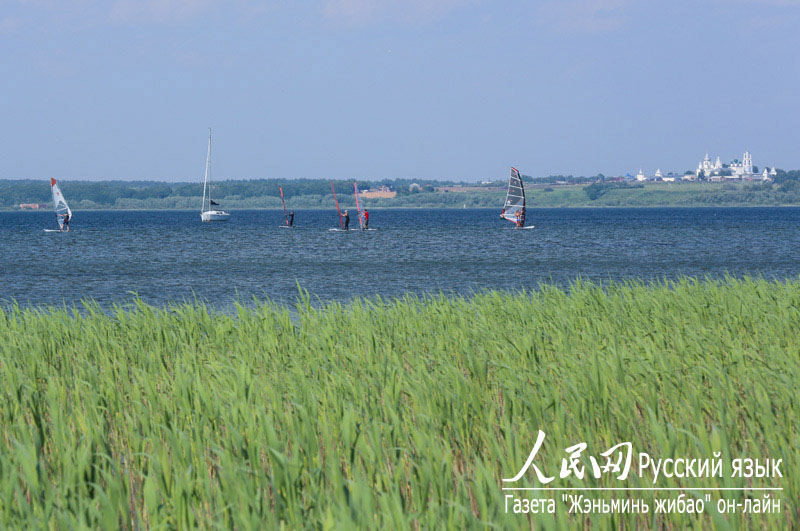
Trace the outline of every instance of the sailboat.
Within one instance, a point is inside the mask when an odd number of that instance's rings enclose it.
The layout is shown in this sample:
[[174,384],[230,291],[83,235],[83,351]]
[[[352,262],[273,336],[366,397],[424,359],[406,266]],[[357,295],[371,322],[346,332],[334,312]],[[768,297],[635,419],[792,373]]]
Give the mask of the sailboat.
[[[59,230],[51,229],[45,229],[45,232],[61,232],[64,228],[65,219],[68,221],[72,219],[73,215],[59,187],[56,179],[50,178],[54,208],[59,226]],[[69,230],[69,226],[67,226],[67,230]]]
[[[210,172],[211,127],[209,129],[209,136],[205,174],[203,193],[203,201],[201,207],[201,219],[203,222],[214,221],[227,221],[231,217],[229,213],[222,210],[214,209],[212,207],[220,205],[211,199]],[[206,197],[208,197],[208,208],[206,211]]]
[[519,171],[515,168],[511,166],[507,195],[501,217],[515,224],[515,228],[533,228],[531,227],[525,227],[526,204],[524,188]]

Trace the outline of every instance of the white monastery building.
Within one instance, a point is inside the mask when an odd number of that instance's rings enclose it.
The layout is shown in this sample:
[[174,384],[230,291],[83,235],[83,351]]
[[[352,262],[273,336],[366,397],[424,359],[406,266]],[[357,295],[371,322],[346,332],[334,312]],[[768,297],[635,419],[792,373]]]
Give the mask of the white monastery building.
[[761,172],[753,165],[752,155],[749,150],[744,152],[741,160],[735,159],[729,163],[723,163],[718,155],[713,163],[708,153],[699,163],[696,172],[687,172],[683,175],[671,173],[663,174],[659,167],[651,178],[641,168],[634,177],[627,173],[627,178],[638,182],[653,181],[673,182],[677,180],[694,181],[701,177],[710,181],[737,180],[753,180],[772,181],[777,174],[775,167],[765,166]]
[[741,161],[735,159],[728,164],[723,164],[719,156],[712,164],[708,152],[699,164],[695,174],[684,175],[684,179],[693,180],[701,175],[710,180],[754,180],[758,179],[765,180],[771,180],[776,174],[775,167],[770,170],[767,166],[761,174],[756,174],[753,162],[752,155],[749,151],[745,151]]

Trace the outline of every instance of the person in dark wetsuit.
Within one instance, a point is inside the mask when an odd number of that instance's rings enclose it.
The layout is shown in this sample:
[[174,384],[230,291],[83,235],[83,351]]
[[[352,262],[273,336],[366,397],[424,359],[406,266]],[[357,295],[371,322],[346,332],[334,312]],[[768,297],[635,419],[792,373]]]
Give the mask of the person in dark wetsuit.
[[292,211],[290,211],[288,218],[288,225],[289,227],[293,227],[294,213],[293,209]]
[[348,210],[345,210],[343,217],[344,221],[344,230],[349,231],[349,225],[350,219],[349,215]]
[[70,222],[70,217],[69,213],[65,213],[63,217],[63,223],[62,221],[61,231],[65,231],[63,230],[66,229],[66,231],[70,231],[69,220]]
[[368,229],[369,221],[369,213],[365,208],[364,213],[364,228],[365,230]]

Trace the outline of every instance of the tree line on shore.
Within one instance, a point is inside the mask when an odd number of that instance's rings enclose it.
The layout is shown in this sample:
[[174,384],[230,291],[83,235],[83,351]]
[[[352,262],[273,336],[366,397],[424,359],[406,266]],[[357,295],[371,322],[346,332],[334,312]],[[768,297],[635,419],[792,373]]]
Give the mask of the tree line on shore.
[[[204,192],[202,183],[189,182],[64,180],[62,185],[72,204],[80,208],[192,208]],[[399,179],[367,180],[358,179],[359,190],[366,190],[386,187],[398,193],[394,199],[370,199],[371,206],[470,207],[491,206],[502,200],[497,188],[503,186],[503,180],[482,183],[487,192],[475,191],[476,184],[452,181]],[[331,181],[326,179],[257,179],[253,180],[224,180],[214,182],[214,197],[232,208],[280,208],[280,187],[286,200],[301,208],[324,208],[332,206]],[[773,182],[723,183],[717,191],[697,190],[695,199],[703,204],[800,204],[800,170],[785,171],[778,170]],[[612,182],[600,174],[593,177],[550,176],[545,178],[522,177],[526,182],[541,184],[564,182],[571,184],[587,184],[582,189],[590,204],[606,201],[610,194],[632,196],[649,195],[649,190],[639,183]],[[51,201],[50,187],[45,179],[0,180],[0,208],[13,209],[24,203],[46,204]],[[552,188],[535,187],[529,191],[530,199],[544,206],[550,203],[567,206],[576,201],[574,196],[564,196],[556,201]],[[334,180],[336,193],[343,205],[354,203],[353,180]],[[436,186],[469,185],[470,193],[434,193]],[[672,204],[662,191],[653,204]],[[553,194],[554,200],[546,199]]]
[[[89,201],[98,205],[114,205],[120,200],[162,200],[168,198],[194,198],[202,196],[204,184],[191,182],[123,181],[105,181],[65,180],[63,186],[65,193],[73,201]],[[287,199],[302,196],[322,196],[331,195],[331,182],[335,185],[337,196],[354,196],[353,180],[301,179],[254,179],[250,180],[225,180],[213,182],[214,197],[236,200],[247,198],[265,197],[280,198],[279,186]],[[9,208],[24,203],[45,203],[51,200],[50,183],[44,179],[25,179],[21,180],[0,180],[0,208]],[[451,181],[396,179],[388,179],[372,181],[357,179],[359,189],[364,190],[385,186],[397,192],[400,196],[433,191],[434,186],[458,184]]]

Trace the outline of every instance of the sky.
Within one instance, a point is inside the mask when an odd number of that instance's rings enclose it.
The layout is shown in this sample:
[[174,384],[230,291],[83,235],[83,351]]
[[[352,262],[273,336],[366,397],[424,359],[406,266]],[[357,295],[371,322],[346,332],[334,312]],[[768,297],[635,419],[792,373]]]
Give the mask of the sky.
[[728,162],[749,148],[756,164],[800,169],[800,60],[800,0],[403,0],[0,0],[0,178],[200,180],[204,172],[208,126],[213,129],[212,174],[216,178],[429,178],[469,180],[504,178],[511,164],[530,176],[615,174],[694,169],[706,151]]

